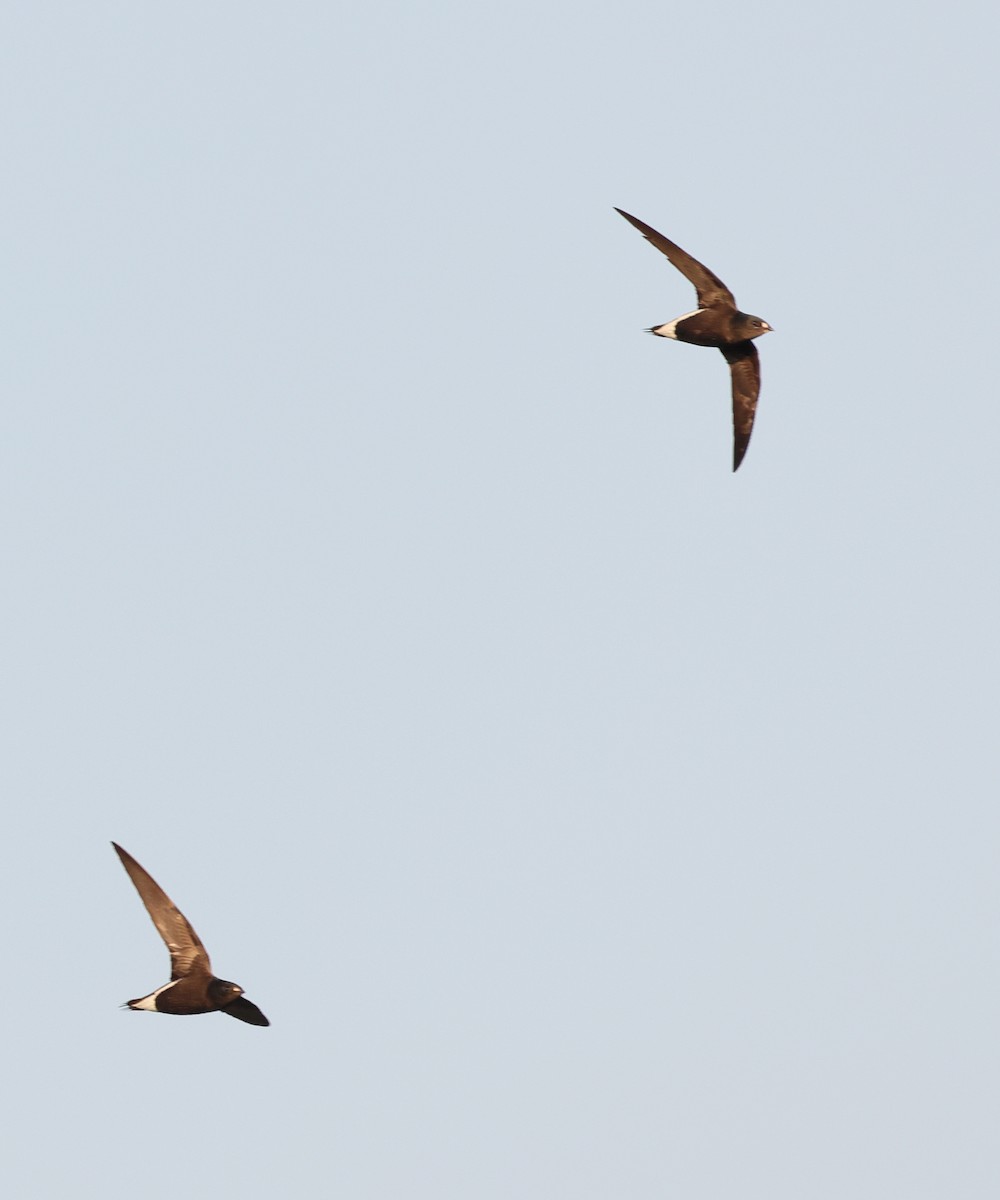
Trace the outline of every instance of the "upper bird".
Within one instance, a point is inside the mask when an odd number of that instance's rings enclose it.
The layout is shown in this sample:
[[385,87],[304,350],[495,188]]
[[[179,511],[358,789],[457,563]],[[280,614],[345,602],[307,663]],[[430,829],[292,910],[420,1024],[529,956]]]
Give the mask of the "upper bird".
[[732,381],[734,440],[734,471],[739,467],[746,453],[753,425],[760,386],[759,358],[752,340],[773,329],[765,320],[738,310],[733,294],[715,274],[667,238],[629,213],[615,209],[645,236],[696,287],[698,308],[671,321],[649,329],[652,334],[699,345],[718,347],[730,366]]
[[245,998],[239,985],[218,978],[213,975],[208,954],[194,930],[183,915],[143,867],[120,846],[111,842],[170,953],[172,970],[171,981],[144,997],[127,1001],[130,1009],[186,1015],[219,1011],[253,1025],[268,1026],[269,1020],[255,1005]]

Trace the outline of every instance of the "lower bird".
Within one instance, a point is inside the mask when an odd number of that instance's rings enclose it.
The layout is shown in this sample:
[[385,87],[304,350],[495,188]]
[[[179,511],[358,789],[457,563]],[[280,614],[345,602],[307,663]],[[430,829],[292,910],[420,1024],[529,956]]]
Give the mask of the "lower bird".
[[740,311],[730,290],[715,274],[674,243],[637,218],[620,209],[615,210],[636,228],[695,286],[699,308],[647,331],[656,335],[699,345],[719,348],[729,364],[731,373],[734,435],[733,471],[738,469],[746,453],[752,431],[760,387],[759,357],[752,340],[773,329],[764,319]]
[[170,981],[145,997],[127,1001],[127,1007],[134,1010],[190,1015],[219,1011],[253,1025],[268,1026],[270,1022],[257,1006],[246,999],[240,985],[214,977],[207,951],[190,924],[165,893],[139,863],[120,846],[111,842],[140,896],[154,924],[170,953],[172,972]]

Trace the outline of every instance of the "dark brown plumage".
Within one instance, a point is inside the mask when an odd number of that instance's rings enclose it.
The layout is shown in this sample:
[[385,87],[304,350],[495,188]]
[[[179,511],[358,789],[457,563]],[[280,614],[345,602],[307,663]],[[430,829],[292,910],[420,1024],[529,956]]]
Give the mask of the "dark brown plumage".
[[269,1021],[259,1009],[243,996],[243,988],[214,976],[207,951],[188,921],[159,886],[137,861],[116,843],[111,842],[170,953],[172,972],[170,982],[147,996],[126,1002],[132,1010],[164,1012],[180,1016],[220,1011],[250,1024],[268,1027]]
[[771,326],[761,318],[741,312],[737,307],[733,294],[715,274],[674,243],[643,222],[620,209],[615,209],[645,236],[696,287],[699,309],[649,330],[654,334],[694,344],[719,348],[729,364],[731,372],[734,436],[734,471],[739,467],[745,455],[752,431],[760,385],[759,357],[752,340],[771,330]]

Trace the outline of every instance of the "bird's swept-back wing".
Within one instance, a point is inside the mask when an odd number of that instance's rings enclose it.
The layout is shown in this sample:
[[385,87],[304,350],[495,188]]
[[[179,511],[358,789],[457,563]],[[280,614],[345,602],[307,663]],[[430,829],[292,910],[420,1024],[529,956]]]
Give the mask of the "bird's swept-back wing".
[[239,997],[220,1010],[228,1015],[250,1024],[260,1026],[269,1026],[270,1022],[258,1007],[244,997]]
[[735,298],[723,282],[711,271],[670,240],[640,220],[624,211],[616,208],[619,213],[645,236],[696,288],[699,306],[704,308],[723,303],[735,306]]
[[760,369],[758,353],[752,341],[745,341],[734,345],[719,348],[730,366],[732,381],[733,418],[734,434],[734,471],[739,467],[746,453],[753,426],[760,387]]
[[211,974],[209,957],[203,945],[188,921],[166,894],[137,861],[116,843],[112,843],[122,863],[138,892],[155,926],[169,950],[172,968],[172,979],[177,979],[201,971]]

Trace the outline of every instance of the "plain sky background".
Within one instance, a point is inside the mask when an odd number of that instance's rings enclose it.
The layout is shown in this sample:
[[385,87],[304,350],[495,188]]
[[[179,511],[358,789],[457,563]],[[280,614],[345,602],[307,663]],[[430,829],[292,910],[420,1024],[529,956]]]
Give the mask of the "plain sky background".
[[[2,640],[3,1002],[0,1184],[8,1197],[342,1197],[346,1200],[840,1200],[1000,1195],[997,452],[997,7],[984,3],[370,3],[30,3],[0,13],[3,174]],[[733,476],[728,373],[720,354],[651,338],[642,330],[693,308],[693,288],[612,209],[632,211],[706,262],[776,331],[760,341],[763,389],[748,458]],[[273,1023],[260,1030],[217,1015],[181,1020],[118,1010],[168,978],[168,957],[108,842],[114,837],[145,865],[193,922],[221,975],[240,982]]]

